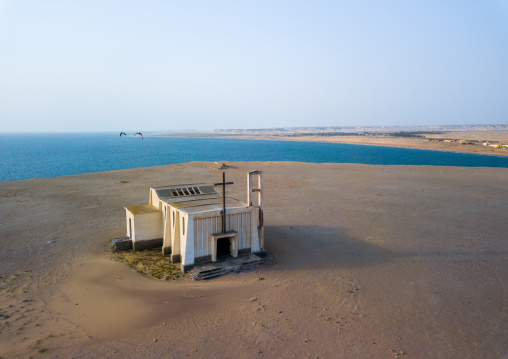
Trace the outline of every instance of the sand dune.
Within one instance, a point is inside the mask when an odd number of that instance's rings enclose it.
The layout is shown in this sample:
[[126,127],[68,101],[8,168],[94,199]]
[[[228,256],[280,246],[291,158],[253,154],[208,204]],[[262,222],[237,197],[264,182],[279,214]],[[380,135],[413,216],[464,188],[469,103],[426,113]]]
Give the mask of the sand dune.
[[211,163],[194,162],[187,164],[0,183],[0,357],[122,358],[308,358],[505,358],[508,354],[508,259],[508,190],[506,183],[508,169],[287,163],[231,163],[226,176],[235,183],[228,194],[239,199],[245,199],[245,172],[255,169],[264,170],[267,263],[260,268],[204,282],[194,282],[188,277],[167,281],[146,277],[124,264],[110,260],[110,239],[126,235],[123,206],[147,202],[148,187],[174,183],[218,181],[222,173]]

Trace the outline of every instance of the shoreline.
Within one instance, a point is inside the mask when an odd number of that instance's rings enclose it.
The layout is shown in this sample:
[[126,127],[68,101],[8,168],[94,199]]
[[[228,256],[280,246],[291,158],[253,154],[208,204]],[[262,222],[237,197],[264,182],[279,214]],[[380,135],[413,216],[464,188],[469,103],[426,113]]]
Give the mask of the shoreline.
[[[216,137],[223,139],[239,139],[250,140],[283,141],[306,142],[333,143],[337,143],[357,145],[363,146],[384,147],[396,148],[411,149],[426,151],[446,152],[451,153],[460,153],[478,155],[490,156],[499,157],[503,157],[508,156],[508,150],[504,153],[488,153],[472,152],[463,151],[448,149],[439,149],[427,148],[415,146],[407,146],[392,144],[375,144],[355,142],[323,141],[318,139],[314,140],[303,140],[296,138],[292,139],[291,137],[285,138],[257,138],[259,137],[248,138],[240,136],[241,137]],[[192,137],[195,138],[211,138],[209,137]],[[279,161],[282,162],[292,162],[290,161]],[[460,167],[465,167],[463,166],[457,166]]]
[[[416,167],[433,167],[462,168],[466,169],[491,168],[499,168],[506,169],[508,167],[494,166],[471,166],[449,165],[417,164],[378,164],[354,162],[309,162],[276,160],[278,161],[233,161],[223,160],[214,162],[197,160],[198,161],[193,161],[159,165],[147,167],[139,167],[119,169],[102,170],[100,171],[79,173],[75,174],[65,174],[57,176],[45,177],[34,177],[17,180],[0,180],[0,184],[5,183],[20,183],[24,181],[61,179],[59,178],[69,177],[106,174],[114,172],[149,169],[168,166],[191,165],[194,163],[203,163],[208,162],[216,164],[223,163],[265,163],[298,164],[331,164],[342,165],[347,164],[356,165],[377,166]],[[499,157],[504,157],[502,156],[494,154],[471,153],[452,151],[448,150],[402,147],[386,145],[381,147],[405,148],[426,151],[447,152]],[[354,143],[351,144],[367,146],[377,146],[377,145]],[[265,139],[257,138],[251,140],[271,140],[269,139]],[[311,141],[315,143],[320,141]],[[171,136],[163,136],[167,138]],[[195,138],[202,138],[200,137],[192,137]],[[303,142],[310,142],[308,141],[300,141]]]
[[[268,135],[181,134],[177,136],[147,136],[147,141],[133,143],[137,146],[141,145],[147,158],[154,153],[158,153],[157,160],[146,163],[139,157],[136,163],[127,162],[116,146],[112,156],[121,159],[113,167],[146,166],[165,165],[172,162],[186,163],[191,160],[220,160],[224,161],[236,159],[279,160],[279,159],[336,163],[349,163],[354,160],[358,163],[421,165],[421,164],[478,167],[508,167],[508,148],[496,148],[478,145],[462,145],[457,142],[447,142],[434,140],[429,134],[427,139],[417,138],[393,137],[369,135],[361,136],[296,136]],[[92,166],[90,161],[84,161],[81,167],[72,165],[78,161],[83,161],[75,156],[75,161],[67,161],[60,167],[53,166],[50,160],[55,161],[59,159],[51,157],[46,159],[45,166],[28,166],[29,162],[18,161],[10,165],[10,159],[6,158],[7,163],[1,174],[0,181],[46,178],[53,176],[74,175],[77,170],[87,173],[110,171],[112,164],[103,163],[99,160],[97,166]],[[312,150],[296,152],[286,151],[288,147],[310,147],[321,148],[310,143],[336,143],[356,145],[377,146],[364,151],[359,147],[341,148],[337,146],[321,152]],[[182,156],[175,154],[168,157],[162,152],[167,143],[162,138],[182,139],[197,140],[193,142],[186,142],[190,152],[185,152],[186,148],[182,147]],[[399,151],[400,158],[409,157],[404,161],[397,161],[397,154],[384,161],[382,156],[377,156],[377,152],[392,152],[392,150],[382,151],[382,147],[394,149],[416,149],[430,151],[438,151],[443,154],[412,154]],[[238,142],[234,144],[244,156],[227,151],[228,145],[220,139],[270,141],[280,141],[270,145],[278,151],[263,151],[268,144],[244,143]],[[508,139],[508,130],[504,136],[502,131],[492,132],[487,137],[484,132],[477,132],[477,137],[501,140]],[[220,151],[212,154],[206,151],[206,147],[200,146],[198,139],[213,141]],[[481,158],[474,156],[461,158],[445,154],[462,153],[490,156]],[[290,146],[290,141],[301,144],[308,143],[308,145]],[[256,152],[252,148],[259,148],[261,155],[251,155]],[[467,132],[466,136],[474,136],[474,132]],[[285,155],[275,155],[280,152]],[[26,167],[27,173],[22,172]],[[129,146],[128,150],[135,150]],[[328,151],[334,155],[327,155]],[[362,156],[365,152],[369,155]]]
[[[312,135],[306,136],[262,135],[217,135],[213,134],[208,136],[201,135],[196,137],[203,138],[243,139],[258,140],[267,140],[286,141],[309,142],[336,143],[389,147],[400,148],[406,148],[426,150],[430,150],[487,155],[499,156],[503,157],[508,156],[508,148],[496,148],[488,146],[479,145],[461,144],[457,142],[439,142],[432,140],[432,136],[424,139],[416,138],[390,137],[374,136],[322,136]],[[457,141],[466,140],[462,138],[456,138]],[[508,134],[505,139],[508,143]]]

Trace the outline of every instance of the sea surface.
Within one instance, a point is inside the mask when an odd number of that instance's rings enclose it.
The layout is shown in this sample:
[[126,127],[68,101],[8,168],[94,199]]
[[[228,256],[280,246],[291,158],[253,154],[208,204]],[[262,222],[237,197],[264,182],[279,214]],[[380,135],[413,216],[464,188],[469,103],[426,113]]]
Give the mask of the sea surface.
[[50,177],[133,168],[147,167],[196,161],[294,161],[318,163],[355,163],[379,165],[423,165],[479,167],[501,167],[508,168],[508,157],[425,150],[363,145],[307,142],[197,138],[146,137],[121,136],[117,133],[68,133],[48,134],[0,134],[0,180],[20,180],[32,178]]

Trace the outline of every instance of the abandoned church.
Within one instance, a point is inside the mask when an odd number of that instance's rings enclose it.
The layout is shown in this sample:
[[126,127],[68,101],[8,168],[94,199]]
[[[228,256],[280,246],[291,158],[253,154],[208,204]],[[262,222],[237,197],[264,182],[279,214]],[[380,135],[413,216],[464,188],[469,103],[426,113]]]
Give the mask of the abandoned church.
[[[221,183],[211,184],[200,183],[171,185],[150,188],[149,204],[126,206],[127,240],[134,250],[162,247],[162,253],[170,256],[172,263],[181,263],[182,272],[187,271],[198,263],[219,261],[252,253],[264,254],[263,203],[263,175],[261,171],[252,171],[247,174],[247,203],[226,196],[226,186],[233,183],[225,181],[225,173]],[[218,194],[215,187],[221,190]]]

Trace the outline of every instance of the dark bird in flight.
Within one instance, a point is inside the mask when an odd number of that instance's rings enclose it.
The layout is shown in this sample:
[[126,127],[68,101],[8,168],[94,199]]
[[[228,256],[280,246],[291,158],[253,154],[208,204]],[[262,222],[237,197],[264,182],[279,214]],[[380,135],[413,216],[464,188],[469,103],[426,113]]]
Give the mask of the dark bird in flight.
[[134,136],[139,135],[142,137],[143,140],[143,136],[141,132],[137,132]]
[[120,132],[120,137],[123,135],[128,135],[124,132]]

